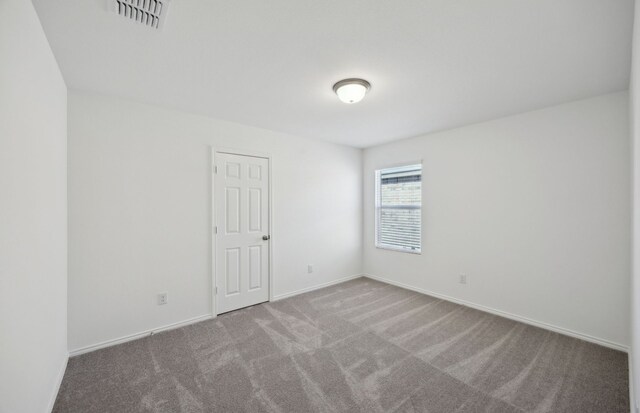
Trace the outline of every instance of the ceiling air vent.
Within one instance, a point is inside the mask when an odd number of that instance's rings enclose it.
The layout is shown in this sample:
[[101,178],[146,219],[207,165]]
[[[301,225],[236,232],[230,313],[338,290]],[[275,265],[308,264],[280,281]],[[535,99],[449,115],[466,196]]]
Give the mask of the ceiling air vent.
[[157,29],[162,28],[167,13],[168,5],[168,0],[112,0],[112,4],[115,9],[114,11],[121,16],[149,27]]

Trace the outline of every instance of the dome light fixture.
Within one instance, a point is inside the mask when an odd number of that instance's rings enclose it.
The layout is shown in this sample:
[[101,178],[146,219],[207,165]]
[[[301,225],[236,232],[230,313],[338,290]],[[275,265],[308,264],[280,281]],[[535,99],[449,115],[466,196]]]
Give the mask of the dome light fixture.
[[355,78],[350,78],[339,81],[333,85],[333,90],[341,101],[348,104],[356,103],[362,100],[367,92],[371,88],[371,84],[366,80]]

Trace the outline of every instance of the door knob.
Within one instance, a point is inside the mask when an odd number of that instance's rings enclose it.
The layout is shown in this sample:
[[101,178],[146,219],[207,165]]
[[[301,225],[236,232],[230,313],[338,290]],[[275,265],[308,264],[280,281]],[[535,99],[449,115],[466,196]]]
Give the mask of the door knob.
[[264,241],[270,240],[270,235],[263,235],[262,238],[262,240],[266,240]]

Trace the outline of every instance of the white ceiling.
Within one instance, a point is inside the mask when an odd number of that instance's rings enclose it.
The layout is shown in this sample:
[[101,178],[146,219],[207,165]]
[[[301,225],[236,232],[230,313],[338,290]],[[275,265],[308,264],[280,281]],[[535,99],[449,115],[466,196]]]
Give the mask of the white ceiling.
[[[107,0],[33,0],[69,88],[115,95],[269,129],[361,147],[458,126],[600,94],[628,89],[634,0],[172,0],[164,28],[158,32],[108,12]],[[334,82],[346,77],[361,77],[371,82],[373,88],[361,103],[350,106],[340,102],[331,90]]]

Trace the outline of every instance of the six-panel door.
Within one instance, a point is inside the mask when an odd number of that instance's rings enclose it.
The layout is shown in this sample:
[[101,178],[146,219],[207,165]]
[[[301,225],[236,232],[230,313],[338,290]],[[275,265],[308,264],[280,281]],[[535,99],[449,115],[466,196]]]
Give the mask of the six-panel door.
[[216,173],[214,186],[215,222],[217,229],[215,236],[215,265],[217,290],[216,301],[216,309],[218,314],[267,301],[269,297],[269,240],[262,239],[269,236],[269,161],[265,158],[217,152],[215,156]]

